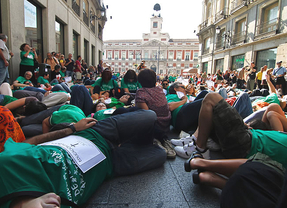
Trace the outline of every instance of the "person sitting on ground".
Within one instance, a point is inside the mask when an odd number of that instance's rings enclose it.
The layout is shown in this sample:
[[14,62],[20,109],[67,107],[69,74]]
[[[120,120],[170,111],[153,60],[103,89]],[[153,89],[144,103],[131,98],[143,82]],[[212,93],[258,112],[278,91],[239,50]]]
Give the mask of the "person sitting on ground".
[[[43,200],[44,194],[53,192],[59,196],[51,196],[56,200],[47,204],[60,206],[60,196],[62,205],[73,206],[83,206],[99,187],[103,181],[114,176],[129,175],[153,169],[162,166],[166,159],[166,153],[160,148],[154,145],[152,135],[154,124],[156,120],[156,114],[151,111],[140,110],[138,111],[116,116],[96,122],[94,118],[85,118],[66,128],[31,138],[26,140],[25,143],[15,143],[10,139],[7,140],[4,147],[4,151],[0,154],[0,168],[3,172],[0,177],[0,190],[1,207],[16,207],[20,205],[31,207]],[[38,144],[62,138],[67,140],[71,134],[79,140],[87,142],[87,139],[94,143],[105,156],[105,159],[98,164],[92,167],[86,172],[82,172],[66,151],[59,146],[43,145]],[[19,172],[15,170],[20,168],[19,164],[21,164],[21,177],[19,177]]]
[[32,87],[33,87],[33,85],[30,79],[33,77],[31,76],[33,76],[31,71],[26,71],[24,75],[24,77],[20,76],[13,82],[13,88],[14,90],[19,88],[20,89],[24,89],[24,88],[29,86]]
[[160,87],[156,87],[156,75],[154,71],[150,69],[142,69],[138,76],[139,83],[141,84],[142,88],[138,89],[136,93],[136,97],[135,102],[137,107],[142,109],[149,110],[153,110],[157,115],[157,121],[155,131],[155,138],[159,140],[163,146],[167,151],[168,158],[175,158],[176,155],[166,135],[169,130],[171,115],[167,101],[164,93]]
[[137,89],[138,89],[142,87],[138,81],[138,78],[134,70],[128,70],[125,74],[123,78],[122,80],[121,78],[121,88],[125,91],[123,92],[130,93],[136,93]]
[[111,79],[112,77],[112,73],[109,69],[105,69],[102,73],[102,77],[96,80],[96,82],[90,86],[86,86],[86,87],[91,88],[90,91],[92,99],[96,100],[100,98],[100,95],[104,92],[108,90],[111,90],[119,87],[116,81]]
[[41,85],[44,85],[47,90],[49,89],[50,91],[52,87],[51,86],[49,82],[49,76],[50,76],[48,72],[46,72],[42,75],[44,76],[39,76],[37,79],[37,84],[39,88]]

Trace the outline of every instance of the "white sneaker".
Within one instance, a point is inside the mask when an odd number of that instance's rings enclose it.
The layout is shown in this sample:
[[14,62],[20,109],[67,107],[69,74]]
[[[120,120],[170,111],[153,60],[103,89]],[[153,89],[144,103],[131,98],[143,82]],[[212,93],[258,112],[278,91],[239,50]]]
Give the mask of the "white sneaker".
[[183,158],[184,158],[188,159],[192,154],[195,150],[196,152],[196,144],[195,146],[193,142],[192,142],[190,143],[189,143],[183,146],[177,146],[173,149],[175,150],[177,155]]
[[179,139],[172,139],[170,140],[173,145],[178,146],[183,146],[192,142],[193,142],[193,138],[191,136],[187,136],[187,137]]

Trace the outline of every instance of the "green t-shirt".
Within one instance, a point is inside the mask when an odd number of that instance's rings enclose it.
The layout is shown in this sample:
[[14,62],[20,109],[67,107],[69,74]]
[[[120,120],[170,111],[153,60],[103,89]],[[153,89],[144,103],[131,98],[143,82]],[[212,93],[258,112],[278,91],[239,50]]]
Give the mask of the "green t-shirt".
[[25,77],[20,76],[16,79],[19,83],[23,84],[28,81],[29,82],[31,83],[31,81],[26,79]]
[[251,129],[252,137],[252,142],[249,154],[248,153],[247,158],[253,155],[258,152],[262,153],[268,156],[272,159],[280,163],[286,168],[287,166],[287,134],[282,132],[274,131],[267,131],[255,129]]
[[85,114],[84,113],[81,109],[76,106],[72,105],[62,105],[58,110],[58,111],[53,112],[50,119],[50,124],[53,125],[61,123],[75,123],[84,118],[86,118]]
[[[72,160],[66,151],[59,147],[51,146],[37,146],[26,143],[15,143],[10,137],[6,142],[4,146],[5,150],[0,153],[0,168],[1,172],[0,177],[0,198],[16,192],[32,191],[48,193],[53,192],[60,196],[69,200],[81,206],[89,199],[102,183],[105,180],[113,176],[113,170],[111,152],[110,148],[105,140],[96,132],[92,128],[76,133],[76,135],[81,136],[92,141],[103,153],[107,158],[85,173],[82,173]],[[3,208],[9,208],[10,201],[1,206]],[[70,206],[60,206],[64,208],[68,208]]]
[[280,105],[280,102],[277,95],[275,94],[277,93],[271,93],[271,94],[265,97],[259,98],[255,100],[252,104],[253,105],[254,105],[258,102],[266,102],[271,104],[272,103],[276,103]]
[[94,86],[99,86],[101,87],[101,91],[105,91],[113,89],[117,87],[118,87],[118,85],[116,81],[111,79],[110,81],[106,83],[107,82],[102,81],[102,78],[100,78],[91,86],[96,87]]
[[123,78],[121,81],[121,88],[126,88],[130,91],[136,91],[137,89],[142,88],[142,87],[138,81],[136,82],[130,82],[126,83]]
[[[182,105],[180,106],[171,112],[172,119],[171,119],[173,127],[175,127],[176,119],[178,113],[182,107]],[[178,102],[182,100],[178,98],[177,94],[169,94],[166,96],[167,100],[168,103],[173,102]]]
[[65,77],[65,73],[64,72],[63,73],[61,69],[60,72],[61,78]]
[[[102,109],[104,110],[97,111],[97,112],[93,114],[93,118],[94,118],[99,121],[107,118],[111,117],[111,114],[104,114],[105,111],[110,110],[112,109]],[[87,116],[90,117],[91,117],[91,115]]]
[[28,56],[26,57],[23,56],[27,53],[25,51],[21,51],[20,54],[21,61],[20,63],[21,65],[34,66],[34,60],[35,54],[33,52],[29,52]]
[[111,98],[111,102],[112,103],[108,104],[110,108],[114,107],[119,108],[125,106],[125,104],[117,100],[116,98],[112,97]]
[[19,100],[17,98],[6,95],[4,95],[4,99],[0,105],[4,106],[14,101]]
[[39,76],[37,80],[38,83],[43,84],[49,83],[49,81],[42,76]]

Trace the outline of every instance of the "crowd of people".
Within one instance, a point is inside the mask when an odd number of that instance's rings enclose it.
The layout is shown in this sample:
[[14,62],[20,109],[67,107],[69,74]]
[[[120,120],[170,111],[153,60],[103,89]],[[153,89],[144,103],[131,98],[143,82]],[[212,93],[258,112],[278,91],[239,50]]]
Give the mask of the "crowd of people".
[[[203,73],[187,77],[180,76],[158,75],[152,70],[147,68],[144,62],[139,66],[139,74],[131,69],[122,74],[113,73],[109,65],[100,61],[98,66],[90,66],[79,56],[75,62],[70,53],[66,59],[64,54],[49,52],[43,62],[50,66],[49,70],[37,72],[37,52],[26,43],[21,45],[19,77],[9,85],[8,61],[13,54],[4,46],[6,35],[0,35],[0,72],[0,82],[0,169],[0,207],[37,207],[41,205],[59,207],[71,206],[76,207],[85,204],[103,181],[116,176],[135,174],[162,166],[167,159],[173,159],[177,156],[187,159],[183,166],[187,172],[193,171],[193,182],[197,184],[205,184],[222,189],[221,207],[286,207],[286,180],[285,169],[287,165],[287,132],[285,81],[286,70],[279,61],[276,69],[268,69],[264,65],[259,72],[253,62],[239,71],[227,70],[224,74],[220,70],[214,75]],[[172,126],[178,132],[187,132],[189,136],[170,140],[167,135]],[[210,160],[209,150],[222,152],[225,160]]]

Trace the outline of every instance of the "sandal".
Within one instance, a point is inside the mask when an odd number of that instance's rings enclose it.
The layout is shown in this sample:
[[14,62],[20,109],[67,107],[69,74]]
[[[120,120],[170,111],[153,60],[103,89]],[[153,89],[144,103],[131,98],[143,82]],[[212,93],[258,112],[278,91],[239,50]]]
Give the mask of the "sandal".
[[203,157],[201,153],[202,152],[197,151],[195,152],[193,152],[191,156],[188,160],[185,161],[184,166],[186,172],[191,172],[192,169],[190,165],[190,161],[195,158],[202,158],[203,160]]
[[200,184],[200,181],[199,174],[204,171],[200,170],[198,170],[196,171],[192,174],[193,182],[195,184]]

